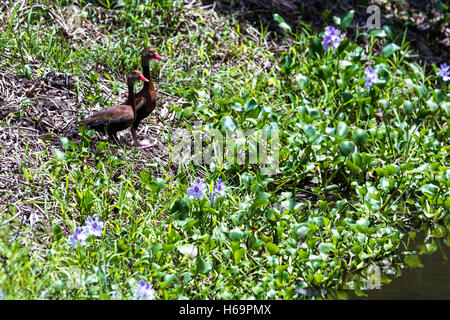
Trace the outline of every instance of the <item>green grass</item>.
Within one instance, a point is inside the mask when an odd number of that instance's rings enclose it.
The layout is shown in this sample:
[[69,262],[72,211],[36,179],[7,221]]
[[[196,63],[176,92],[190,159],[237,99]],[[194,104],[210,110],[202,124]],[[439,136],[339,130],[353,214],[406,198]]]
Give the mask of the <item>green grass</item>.
[[[136,285],[142,279],[151,283],[158,299],[281,299],[312,298],[301,293],[304,288],[321,289],[313,298],[345,298],[345,290],[351,288],[361,295],[367,289],[368,267],[388,260],[400,270],[407,255],[417,254],[406,249],[409,234],[425,224],[431,237],[426,253],[437,249],[433,238],[448,237],[450,203],[448,153],[450,102],[447,84],[434,74],[426,74],[420,61],[415,60],[400,32],[397,36],[360,34],[358,39],[343,41],[336,51],[322,51],[322,35],[313,34],[306,25],[294,33],[282,25],[289,36],[275,42],[272,34],[196,7],[186,7],[182,1],[119,1],[120,6],[112,10],[83,3],[80,16],[69,18],[74,9],[65,1],[27,1],[8,4],[0,15],[0,52],[3,56],[0,67],[19,79],[36,79],[50,71],[70,73],[79,79],[68,102],[75,111],[71,120],[118,102],[125,91],[124,74],[140,65],[139,51],[151,43],[166,60],[151,65],[161,103],[159,109],[166,109],[165,126],[158,124],[159,145],[173,145],[172,134],[178,129],[192,130],[195,119],[216,130],[278,128],[281,149],[279,173],[271,176],[262,175],[256,165],[227,164],[216,166],[177,163],[173,154],[159,162],[156,152],[137,150],[125,143],[115,147],[81,129],[81,139],[72,140],[60,134],[40,132],[15,151],[2,146],[3,161],[14,158],[18,170],[1,172],[1,181],[15,181],[0,199],[0,289],[6,299],[133,299]],[[199,176],[211,185],[221,178],[227,186],[227,193],[212,206],[207,199],[197,201],[186,197],[190,182]],[[88,216],[97,216],[105,223],[102,236],[88,239],[89,246],[69,247],[68,242],[75,229],[84,225]],[[1,120],[0,125],[22,137],[25,131],[21,121],[40,104],[33,98],[18,102],[19,110]],[[364,70],[367,64],[374,65],[381,80],[370,89],[364,87]],[[353,40],[366,41],[367,49],[353,44]],[[61,24],[72,20],[77,29]],[[381,284],[391,281],[383,274]],[[38,221],[32,224],[25,212]],[[374,51],[374,43],[385,51]]]

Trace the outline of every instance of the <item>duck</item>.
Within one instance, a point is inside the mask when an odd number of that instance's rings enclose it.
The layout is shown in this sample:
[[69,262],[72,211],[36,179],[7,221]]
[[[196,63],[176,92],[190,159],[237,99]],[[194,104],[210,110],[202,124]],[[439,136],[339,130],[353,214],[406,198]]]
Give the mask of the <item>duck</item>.
[[[132,125],[131,129],[131,133],[135,141],[137,141],[137,135],[136,131],[141,121],[147,117],[152,113],[156,106],[157,100],[157,96],[151,75],[150,68],[150,60],[153,59],[160,60],[164,59],[159,55],[155,49],[151,47],[147,47],[142,51],[141,60],[141,64],[143,72],[143,76],[150,81],[144,83],[143,88],[135,95],[136,103],[136,117]],[[139,147],[146,148],[152,145],[145,143],[138,143]]]
[[[93,129],[98,132],[106,133],[111,138],[117,141],[117,137],[116,136],[117,132],[124,130],[131,127],[137,118],[137,108],[141,108],[145,101],[135,99],[134,89],[135,83],[142,81],[147,84],[150,81],[138,70],[133,70],[127,75],[128,95],[127,100],[122,104],[115,105],[102,110],[79,122],[79,126],[84,126],[89,129]],[[137,138],[132,131],[132,136],[136,146],[138,143]]]

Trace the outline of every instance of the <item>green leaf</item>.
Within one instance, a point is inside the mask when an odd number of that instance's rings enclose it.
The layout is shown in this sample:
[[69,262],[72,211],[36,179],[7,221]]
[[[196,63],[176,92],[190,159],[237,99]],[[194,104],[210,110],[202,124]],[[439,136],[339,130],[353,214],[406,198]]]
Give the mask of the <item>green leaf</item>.
[[[344,51],[348,46],[350,44],[350,40],[349,39],[345,39],[341,41],[337,49],[337,53],[339,54],[343,52],[344,52]],[[349,64],[348,66],[350,66]]]
[[437,192],[439,189],[439,187],[433,184],[424,184],[420,189],[423,193],[428,195],[432,197],[435,197]]
[[238,265],[240,262],[242,258],[245,254],[245,249],[241,247],[233,251],[233,255],[235,264]]
[[354,152],[355,148],[355,144],[351,141],[342,141],[339,147],[340,151],[343,154],[341,155],[347,156],[351,155]]
[[321,42],[320,39],[316,38],[312,40],[311,43],[309,50],[309,56],[312,58],[317,58],[317,55],[321,56],[324,54],[324,50]]
[[314,281],[317,285],[318,285],[322,284],[324,277],[325,276],[321,273],[316,273],[313,275]]
[[66,155],[65,153],[57,149],[55,149],[54,152],[55,157],[57,160],[61,160],[61,161],[65,159]]
[[278,253],[280,250],[280,248],[275,244],[271,242],[267,242],[266,244],[265,242],[265,246],[267,250],[270,254],[274,255],[278,254]]
[[203,274],[207,274],[212,268],[212,267],[209,261],[205,261],[205,259],[201,256],[199,256],[196,260],[196,269],[198,273]]
[[236,242],[241,240],[244,234],[238,227],[235,227],[234,229],[230,231],[230,238],[232,241],[236,241]]
[[441,102],[441,107],[445,112],[447,117],[450,117],[450,102],[443,102],[442,104]]
[[255,178],[251,173],[245,172],[241,175],[241,180],[245,187],[247,188],[251,187],[251,183]]
[[410,267],[415,268],[420,267],[418,268],[423,268],[423,264],[422,264],[418,255],[407,255],[405,258],[405,264],[409,266]]
[[231,104],[231,108],[236,111],[239,112],[241,112],[243,110],[243,106],[238,102],[233,101]]
[[320,70],[321,70],[325,80],[329,79],[331,77],[332,73],[332,71],[330,67],[326,65],[322,65],[321,67],[320,65]]
[[214,84],[213,92],[215,97],[217,98],[221,98],[223,95],[223,88],[220,86],[216,84],[215,86]]
[[368,136],[367,132],[364,130],[359,128],[355,130],[352,135],[352,141],[356,144],[360,146],[364,145],[366,143]]
[[164,186],[166,182],[165,180],[160,178],[155,178],[157,179],[153,179],[149,184],[151,190],[156,193],[160,191],[161,191]]
[[305,125],[302,128],[304,132],[307,137],[311,137],[315,135],[316,134],[316,130],[314,126],[309,124]]
[[336,135],[342,138],[345,138],[348,134],[349,130],[347,124],[345,122],[341,121],[339,121],[336,128]]
[[337,16],[333,16],[333,20],[334,24],[337,24],[335,25],[340,26],[342,21],[342,20],[341,18]]
[[447,229],[444,226],[440,225],[436,225],[434,229],[432,230],[431,235],[436,238],[440,238],[444,237],[447,233]]
[[223,119],[221,121],[222,129],[226,131],[227,130],[235,131],[237,127],[236,123],[233,117],[232,117],[228,115],[221,118]]
[[401,49],[399,46],[394,43],[388,43],[382,50],[383,56],[387,58],[391,56],[397,51]]
[[253,208],[258,208],[263,206],[269,203],[269,199],[271,196],[271,194],[270,193],[262,192],[263,193],[259,193],[253,202],[252,205]]
[[375,37],[382,38],[387,37],[387,34],[385,30],[381,29],[373,29],[369,31],[368,34],[369,37]]
[[345,28],[349,27],[353,19],[355,14],[355,10],[351,10],[342,18],[340,26],[344,28]]
[[327,242],[321,242],[318,247],[318,251],[321,253],[326,254],[331,251],[335,249],[335,248],[334,244]]
[[299,87],[299,89],[305,89],[307,86],[309,82],[309,77],[305,76],[301,74],[298,74],[296,77],[296,81]]
[[184,220],[187,216],[189,212],[189,207],[184,198],[181,198],[175,202],[171,209],[171,214],[176,214],[176,213],[180,214],[180,218]]
[[427,94],[427,89],[422,85],[413,84],[413,86],[414,90],[419,98],[422,99],[426,98]]
[[291,32],[292,30],[291,28],[279,14],[275,13],[273,16],[274,20],[278,23],[280,28],[284,31],[288,31]]
[[292,30],[291,28],[287,23],[283,22],[279,24],[279,26],[282,30],[283,28],[283,31],[287,31],[291,32]]
[[63,238],[64,234],[63,235],[63,231],[59,224],[54,224],[52,227],[54,241],[58,241]]
[[249,112],[249,111],[253,110],[258,107],[258,105],[254,99],[252,99],[248,101],[244,104],[244,108],[245,112]]
[[197,256],[198,250],[195,245],[191,244],[183,244],[185,245],[177,246],[177,250],[182,254],[187,256],[191,258],[195,258]]

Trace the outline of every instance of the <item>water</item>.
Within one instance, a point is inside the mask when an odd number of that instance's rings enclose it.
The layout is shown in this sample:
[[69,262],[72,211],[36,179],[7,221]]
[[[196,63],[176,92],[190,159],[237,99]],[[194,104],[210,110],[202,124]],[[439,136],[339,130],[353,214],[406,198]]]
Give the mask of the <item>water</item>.
[[[362,299],[375,300],[382,299],[386,300],[401,299],[441,299],[450,300],[450,234],[446,229],[446,234],[438,234],[439,238],[433,237],[426,237],[427,230],[420,233],[410,243],[407,251],[414,251],[419,254],[413,259],[413,264],[421,262],[422,267],[409,267],[402,263],[390,269],[391,275],[384,273],[381,275],[393,280],[388,284],[382,284],[380,289],[364,290],[368,297],[360,297],[351,291],[347,291],[347,295],[348,299]],[[426,254],[421,252],[427,249],[436,251]]]

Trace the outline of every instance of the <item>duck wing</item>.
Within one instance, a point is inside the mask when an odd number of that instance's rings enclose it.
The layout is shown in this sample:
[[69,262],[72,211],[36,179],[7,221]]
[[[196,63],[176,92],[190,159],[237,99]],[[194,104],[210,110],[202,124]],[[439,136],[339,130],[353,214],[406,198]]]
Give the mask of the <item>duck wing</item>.
[[117,126],[131,126],[134,120],[133,112],[131,106],[123,104],[121,105],[116,105],[102,110],[89,117],[82,120],[79,123],[93,129],[97,127],[103,127],[107,125],[108,127]]

